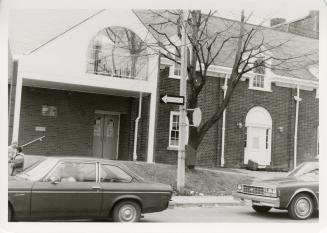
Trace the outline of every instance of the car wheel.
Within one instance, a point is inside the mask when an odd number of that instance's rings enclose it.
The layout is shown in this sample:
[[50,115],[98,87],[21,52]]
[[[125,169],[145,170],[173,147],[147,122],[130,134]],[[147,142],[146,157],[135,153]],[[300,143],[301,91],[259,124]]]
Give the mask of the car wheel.
[[252,207],[256,212],[261,213],[267,213],[271,208],[272,207],[266,206],[259,206],[253,205]]
[[121,201],[123,202],[119,202],[114,208],[113,213],[113,218],[114,222],[138,222],[140,218],[141,213],[141,209],[138,203],[137,203],[133,201]]
[[290,216],[291,217],[295,219],[303,220],[307,219],[312,215],[313,211],[313,202],[310,196],[309,196],[305,194],[299,194],[295,196],[288,208],[288,212]]

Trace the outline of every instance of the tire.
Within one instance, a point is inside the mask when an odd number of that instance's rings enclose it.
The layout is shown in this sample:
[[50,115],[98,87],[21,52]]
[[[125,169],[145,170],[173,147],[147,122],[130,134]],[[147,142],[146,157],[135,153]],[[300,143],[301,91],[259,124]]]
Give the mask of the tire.
[[113,218],[114,222],[138,222],[140,218],[141,214],[141,209],[139,204],[134,201],[121,201],[114,207],[113,214]]
[[291,218],[300,220],[304,220],[310,218],[312,214],[314,209],[314,205],[313,201],[310,196],[309,196],[305,194],[299,194],[295,196],[291,202],[291,203],[288,208],[288,213]]
[[258,213],[265,213],[269,212],[272,207],[266,206],[259,206],[253,205],[252,208]]

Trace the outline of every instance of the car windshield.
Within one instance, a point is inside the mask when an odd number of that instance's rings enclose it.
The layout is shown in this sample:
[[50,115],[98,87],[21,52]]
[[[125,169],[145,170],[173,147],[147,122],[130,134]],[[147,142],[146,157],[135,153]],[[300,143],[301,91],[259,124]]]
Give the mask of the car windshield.
[[17,176],[28,180],[35,181],[39,180],[55,165],[57,161],[56,159],[48,158],[49,159],[41,160],[30,166],[21,173],[16,175]]
[[297,177],[298,177],[312,173],[318,172],[319,170],[319,166],[318,162],[306,162],[301,164],[288,174],[288,176]]

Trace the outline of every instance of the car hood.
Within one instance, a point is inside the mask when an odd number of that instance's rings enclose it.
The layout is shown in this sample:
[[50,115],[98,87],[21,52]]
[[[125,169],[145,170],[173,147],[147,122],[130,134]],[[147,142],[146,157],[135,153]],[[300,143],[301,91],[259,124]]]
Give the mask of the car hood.
[[298,179],[295,177],[281,177],[279,178],[275,178],[263,180],[257,180],[253,181],[252,185],[261,186],[276,186],[281,185],[288,184],[296,182],[298,182]]
[[309,177],[303,177],[285,176],[287,177],[282,177],[269,179],[263,180],[257,180],[253,181],[252,185],[261,186],[277,186],[290,185],[294,183],[299,183],[299,182],[303,183],[312,182],[318,182],[318,180],[313,179]]

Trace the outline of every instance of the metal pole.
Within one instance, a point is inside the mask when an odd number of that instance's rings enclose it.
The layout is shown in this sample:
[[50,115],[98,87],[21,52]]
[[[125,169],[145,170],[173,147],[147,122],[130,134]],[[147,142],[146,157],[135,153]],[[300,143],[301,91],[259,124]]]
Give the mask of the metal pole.
[[[226,119],[225,121],[226,113],[226,108],[223,112],[222,127],[222,137],[221,154],[221,162],[220,166],[223,167],[225,163],[224,153],[225,149],[225,131]],[[224,99],[225,99],[227,88],[227,75],[226,73],[224,84],[224,86],[222,86],[223,91],[224,95]]]
[[138,116],[135,121],[135,128],[134,141],[133,156],[133,160],[136,161],[137,159],[137,143],[138,129],[139,121],[141,117],[142,103],[142,92],[140,92],[139,97],[139,103]]
[[182,35],[181,58],[181,67],[180,90],[180,96],[184,96],[184,105],[181,105],[179,108],[180,113],[179,124],[180,131],[178,155],[177,174],[177,189],[180,193],[184,193],[185,179],[185,149],[187,129],[188,125],[186,120],[187,114],[187,107],[186,105],[187,101],[186,97],[187,87],[187,58],[186,35],[186,24],[187,16],[186,12],[183,12],[183,19],[184,27],[182,31]]
[[293,163],[294,169],[297,165],[297,143],[298,127],[298,121],[299,107],[299,103],[302,99],[300,98],[300,94],[299,85],[297,85],[297,96],[294,96],[294,98],[296,101],[296,108],[295,125],[294,142],[294,159]]

